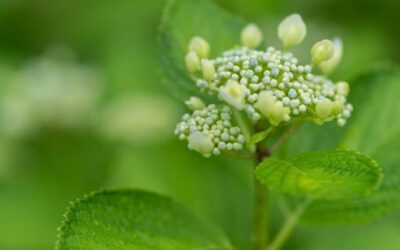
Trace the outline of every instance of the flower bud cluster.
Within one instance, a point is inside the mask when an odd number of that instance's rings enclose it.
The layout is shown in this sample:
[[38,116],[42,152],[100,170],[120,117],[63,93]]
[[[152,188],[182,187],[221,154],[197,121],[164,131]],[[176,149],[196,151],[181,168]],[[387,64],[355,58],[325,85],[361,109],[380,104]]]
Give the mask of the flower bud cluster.
[[[220,99],[239,110],[245,110],[253,121],[258,121],[263,116],[267,117],[272,125],[276,126],[283,122],[288,122],[296,117],[310,118],[320,123],[337,118],[339,125],[344,125],[351,111],[346,103],[346,98],[348,91],[340,91],[340,88],[327,78],[313,74],[311,65],[301,65],[298,60],[290,53],[284,53],[271,47],[264,51],[254,50],[244,47],[224,52],[222,56],[210,61],[215,67],[215,72],[212,81],[202,78],[198,79],[196,83],[201,90],[210,94],[218,94]],[[324,100],[328,100],[333,103],[323,115],[316,110],[317,104]]]
[[[204,38],[195,37],[190,41],[188,53],[185,58],[186,67],[195,80],[197,86],[202,92],[216,96],[231,107],[237,110],[245,112],[253,122],[265,119],[269,121],[270,125],[275,127],[292,122],[310,120],[318,124],[322,124],[335,119],[340,126],[344,126],[351,115],[353,108],[347,101],[349,90],[349,84],[343,81],[335,83],[326,76],[334,70],[341,60],[342,54],[342,44],[340,39],[330,40],[324,39],[314,44],[310,51],[310,64],[302,64],[288,49],[301,43],[307,34],[307,29],[300,15],[294,14],[284,19],[279,25],[277,32],[285,51],[283,52],[272,47],[260,49],[263,39],[263,35],[260,29],[254,24],[247,25],[242,31],[240,39],[243,46],[222,52],[221,56],[213,59],[209,58],[210,46]],[[176,130],[178,137],[189,140],[189,148],[196,150],[208,157],[212,153],[216,154],[225,149],[240,149],[245,140],[243,136],[237,137],[232,135],[232,142],[227,143],[221,136],[228,138],[221,129],[231,132],[229,127],[224,127],[225,123],[230,125],[229,119],[222,119],[222,115],[228,117],[228,111],[218,111],[214,104],[204,109],[195,111],[192,116],[186,114]],[[193,98],[186,103],[190,109],[197,109],[205,106],[201,101]],[[313,67],[319,67],[325,76],[316,75],[313,71]],[[204,125],[204,121],[210,118],[210,113],[215,119]],[[217,119],[219,114],[221,112],[221,119]],[[218,145],[222,141],[222,148]]]
[[187,140],[189,149],[197,151],[206,157],[213,155],[211,154],[217,155],[226,150],[241,150],[246,140],[245,136],[241,133],[241,129],[232,124],[232,113],[231,108],[225,105],[221,107],[210,103],[205,109],[196,110],[191,114],[187,114],[183,115],[182,120],[176,127],[175,133],[179,138],[181,140]]

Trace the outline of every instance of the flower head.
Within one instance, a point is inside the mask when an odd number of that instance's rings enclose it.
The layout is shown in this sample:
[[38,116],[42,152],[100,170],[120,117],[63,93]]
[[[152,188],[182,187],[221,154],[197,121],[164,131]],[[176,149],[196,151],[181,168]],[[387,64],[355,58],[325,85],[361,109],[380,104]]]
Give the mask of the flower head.
[[[309,120],[321,124],[335,119],[339,125],[343,126],[350,117],[353,107],[347,101],[349,86],[347,82],[341,81],[336,83],[324,76],[318,75],[313,72],[313,66],[319,66],[325,74],[330,73],[341,59],[341,47],[337,41],[323,40],[315,44],[311,50],[311,58],[312,64],[302,64],[291,52],[278,50],[273,47],[259,50],[254,48],[259,46],[262,40],[262,33],[255,25],[251,24],[244,28],[241,35],[242,47],[238,47],[224,51],[220,56],[212,59],[208,58],[201,58],[201,68],[202,74],[194,74],[196,85],[203,92],[217,97],[231,107],[239,111],[244,111],[253,122],[265,120],[275,127],[293,122]],[[278,34],[286,49],[299,44],[304,38],[306,34],[306,27],[299,14],[294,14],[283,20],[278,28]],[[221,112],[226,116],[227,111],[222,111],[214,104],[201,111],[197,110],[191,115],[185,115],[187,119],[178,125],[177,132],[181,139],[188,139],[192,132],[188,127],[199,126],[196,122],[200,113],[205,115],[216,111],[214,118]],[[214,140],[223,140],[215,136],[215,129],[211,129],[214,133],[209,137],[209,126],[206,126],[207,130],[194,130],[203,134],[204,136],[197,135],[190,140],[208,142],[210,137],[214,144],[213,153],[217,154],[221,149]],[[236,139],[237,149],[244,140],[242,136]],[[212,147],[205,147],[200,150],[203,155],[207,155],[203,149]],[[225,148],[223,143],[222,148],[227,149],[236,148],[232,146]],[[199,147],[190,146],[195,150]]]

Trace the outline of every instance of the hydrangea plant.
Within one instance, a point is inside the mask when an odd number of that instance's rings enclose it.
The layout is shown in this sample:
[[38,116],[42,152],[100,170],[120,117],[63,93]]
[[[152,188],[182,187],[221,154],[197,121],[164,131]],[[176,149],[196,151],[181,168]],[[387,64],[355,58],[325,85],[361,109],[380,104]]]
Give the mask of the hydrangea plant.
[[[184,102],[188,109],[176,127],[175,134],[190,149],[211,161],[215,158],[235,157],[252,161],[255,167],[248,170],[253,173],[254,191],[253,230],[247,234],[253,245],[242,247],[231,234],[225,237],[226,226],[221,231],[201,220],[168,198],[143,191],[109,191],[92,194],[74,203],[67,212],[57,244],[58,249],[224,249],[278,250],[282,248],[298,223],[327,224],[346,224],[366,222],[400,209],[400,187],[398,163],[399,122],[394,122],[400,115],[397,105],[399,93],[397,81],[400,74],[397,68],[386,66],[356,78],[351,85],[345,81],[332,80],[330,75],[342,59],[342,41],[338,38],[318,41],[308,49],[310,57],[303,64],[290,50],[306,39],[307,27],[299,13],[283,18],[276,31],[281,43],[277,48],[265,45],[262,31],[256,24],[249,24],[233,16],[207,0],[174,0],[167,4],[162,21],[160,40],[162,68],[173,94]],[[279,230],[275,220],[270,220],[272,209],[278,202],[288,208]]]

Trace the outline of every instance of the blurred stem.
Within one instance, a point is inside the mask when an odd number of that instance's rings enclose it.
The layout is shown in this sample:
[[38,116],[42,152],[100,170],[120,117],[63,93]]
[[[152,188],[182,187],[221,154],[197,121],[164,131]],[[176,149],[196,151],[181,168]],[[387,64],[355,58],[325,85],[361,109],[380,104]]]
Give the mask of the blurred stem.
[[312,201],[312,199],[307,199],[296,208],[287,218],[284,224],[280,230],[277,234],[272,242],[266,249],[269,250],[279,250],[285,243],[293,231],[298,221],[306,209],[310,204]]
[[[268,238],[268,220],[269,222],[268,213],[268,190],[254,175],[254,194],[255,198],[254,211],[254,220],[253,224],[254,226],[253,230],[254,236],[253,234],[254,239],[253,250],[264,250],[267,244]],[[266,147],[265,139],[256,145],[255,156],[255,168],[265,159],[270,155],[270,151]],[[256,127],[256,132],[264,130],[262,128]]]

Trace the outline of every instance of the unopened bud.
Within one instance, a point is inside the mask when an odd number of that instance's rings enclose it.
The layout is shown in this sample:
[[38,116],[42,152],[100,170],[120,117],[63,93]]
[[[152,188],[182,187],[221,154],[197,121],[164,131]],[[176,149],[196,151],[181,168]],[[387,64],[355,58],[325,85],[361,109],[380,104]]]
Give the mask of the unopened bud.
[[328,99],[323,99],[325,100],[319,100],[321,101],[317,102],[315,110],[316,114],[316,116],[318,119],[320,123],[322,123],[326,121],[332,114],[334,110],[335,106],[335,105],[332,101]]
[[270,92],[268,91],[264,91],[260,93],[258,100],[255,106],[263,115],[267,117],[272,126],[278,126],[281,122],[286,121],[290,119],[289,113],[290,115],[290,109],[287,107],[283,106],[283,102],[277,102],[277,100],[275,96]]
[[318,65],[322,62],[328,60],[333,56],[334,52],[334,46],[331,40],[326,39],[316,43],[312,48],[311,51],[312,62],[314,65]]
[[253,24],[249,24],[242,30],[241,37],[241,43],[245,46],[251,49],[258,47],[261,43],[263,38],[263,35],[261,31],[257,25]]
[[189,46],[189,51],[193,51],[197,54],[199,58],[207,58],[209,54],[210,48],[208,43],[204,38],[197,36],[191,39]]
[[306,35],[307,31],[306,26],[301,17],[299,14],[292,14],[284,19],[279,25],[278,28],[278,37],[279,37],[283,44],[285,49],[288,49],[301,43],[304,39]]
[[196,71],[200,70],[200,60],[196,52],[192,51],[186,55],[185,60],[186,66],[189,72],[192,73],[196,72]]
[[185,102],[188,108],[194,111],[195,110],[200,110],[205,108],[206,106],[202,100],[200,98],[192,96],[190,99]]
[[332,57],[328,60],[324,61],[320,63],[320,68],[325,75],[328,75],[334,71],[341,60],[343,51],[343,47],[342,42],[340,38],[336,38],[333,40],[334,52],[334,53]]
[[203,76],[207,81],[211,82],[214,80],[215,74],[215,67],[213,62],[209,60],[205,59],[202,59],[201,63],[201,67],[203,75]]

